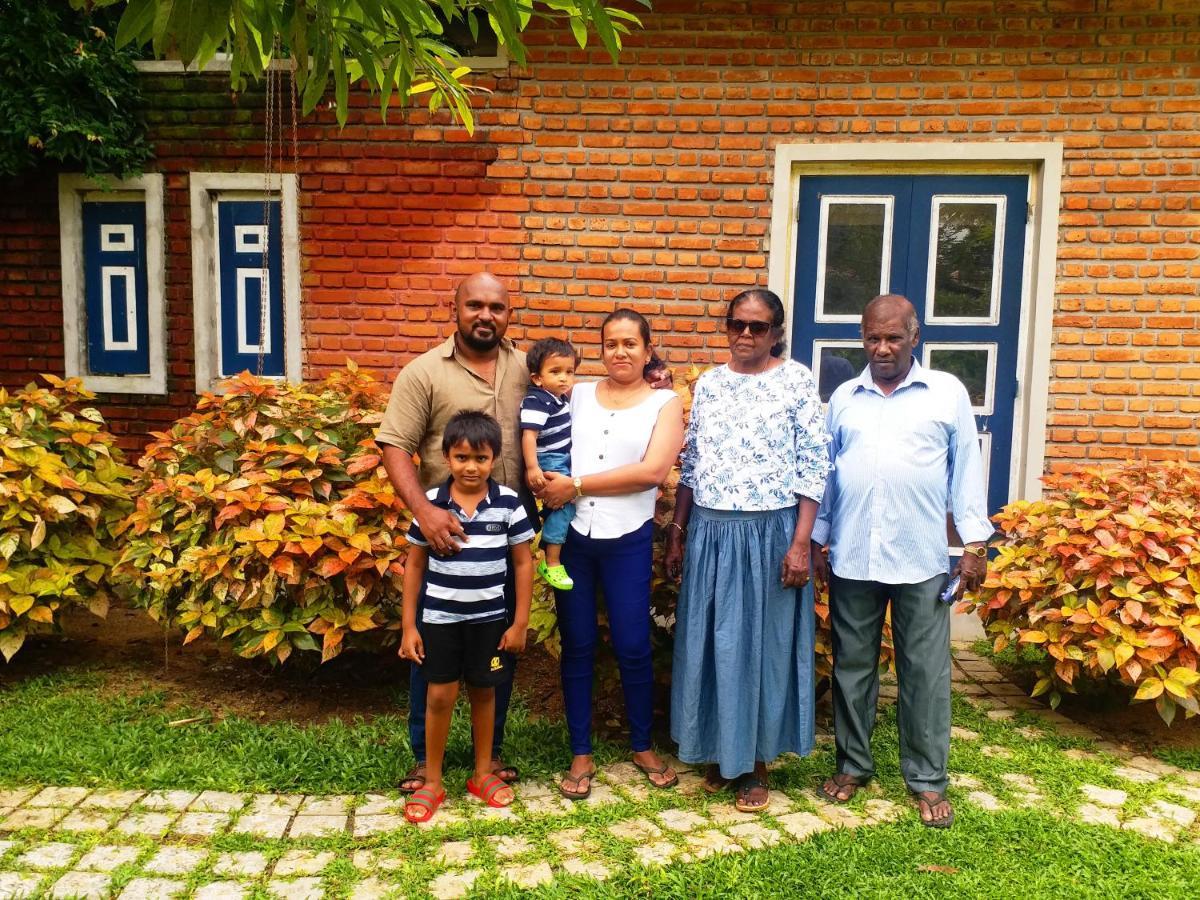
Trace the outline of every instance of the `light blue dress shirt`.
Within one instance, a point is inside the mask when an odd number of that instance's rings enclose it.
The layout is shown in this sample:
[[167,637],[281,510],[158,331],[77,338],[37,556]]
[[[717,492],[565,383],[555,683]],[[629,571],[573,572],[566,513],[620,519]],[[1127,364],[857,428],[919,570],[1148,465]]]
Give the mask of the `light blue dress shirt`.
[[888,396],[872,380],[868,366],[858,377],[841,385],[830,398],[827,419],[833,467],[811,538],[828,546],[832,570],[841,578],[896,584],[916,584],[947,571],[948,551],[946,516],[949,511],[961,539],[968,543],[988,540],[994,529],[987,516],[982,462],[974,416],[966,389],[954,375],[921,367],[914,359],[906,379]]

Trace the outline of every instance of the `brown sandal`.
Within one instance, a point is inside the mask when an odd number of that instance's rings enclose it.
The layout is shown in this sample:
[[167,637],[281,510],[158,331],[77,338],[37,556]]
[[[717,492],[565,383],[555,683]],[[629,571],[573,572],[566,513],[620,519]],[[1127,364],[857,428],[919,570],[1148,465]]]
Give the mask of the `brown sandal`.
[[[592,793],[592,783],[597,773],[595,769],[577,775],[565,774],[557,785],[559,791],[562,796],[573,801],[586,800]],[[568,791],[563,788],[563,782],[568,782],[578,787],[584,779],[588,780],[586,791]]]
[[[861,778],[847,773],[837,773],[825,781],[819,789],[821,794],[831,802],[842,804],[850,802],[859,790],[868,783],[868,779]],[[845,798],[838,795],[848,787],[850,792]],[[831,781],[836,787],[836,791],[829,791],[828,786]]]
[[679,781],[677,773],[672,772],[672,777],[665,782],[659,783],[653,780],[652,775],[664,775],[671,770],[671,766],[664,762],[661,766],[657,767],[644,765],[633,759],[633,765],[642,772],[653,787],[664,790],[671,788],[677,785]]
[[401,793],[408,794],[412,794],[424,788],[426,783],[425,770],[426,766],[424,762],[416,762],[405,775],[402,779],[398,788]]
[[715,764],[710,764],[707,768],[702,783],[702,788],[706,793],[715,795],[727,789],[733,779],[726,778],[720,774],[719,766]]
[[[749,774],[739,779],[736,791],[735,807],[739,812],[752,813],[761,812],[770,805],[769,785],[764,781],[753,774]],[[751,800],[751,795],[761,788],[764,793],[761,802],[756,803]]]

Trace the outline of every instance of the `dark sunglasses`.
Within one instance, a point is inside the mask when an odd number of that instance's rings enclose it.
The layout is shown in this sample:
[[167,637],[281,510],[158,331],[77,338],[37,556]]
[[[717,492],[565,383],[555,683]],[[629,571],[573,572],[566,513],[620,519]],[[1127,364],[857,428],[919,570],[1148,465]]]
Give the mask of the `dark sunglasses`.
[[726,318],[726,327],[728,332],[737,335],[743,334],[747,328],[753,337],[761,337],[765,335],[774,327],[772,323],[760,321],[747,321],[732,317]]

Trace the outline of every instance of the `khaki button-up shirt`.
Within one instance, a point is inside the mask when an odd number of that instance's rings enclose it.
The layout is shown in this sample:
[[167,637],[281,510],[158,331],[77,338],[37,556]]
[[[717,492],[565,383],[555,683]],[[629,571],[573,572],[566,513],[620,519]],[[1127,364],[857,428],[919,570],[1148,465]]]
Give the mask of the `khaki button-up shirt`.
[[519,350],[507,339],[501,341],[493,385],[467,367],[457,353],[453,334],[445,342],[421,355],[404,367],[395,379],[383,420],[376,434],[376,441],[420,456],[418,477],[425,490],[443,482],[449,477],[441,446],[444,430],[451,417],[462,410],[479,410],[492,415],[501,425],[504,446],[491,477],[524,495],[524,474],[519,431],[519,410],[529,382],[524,352]]

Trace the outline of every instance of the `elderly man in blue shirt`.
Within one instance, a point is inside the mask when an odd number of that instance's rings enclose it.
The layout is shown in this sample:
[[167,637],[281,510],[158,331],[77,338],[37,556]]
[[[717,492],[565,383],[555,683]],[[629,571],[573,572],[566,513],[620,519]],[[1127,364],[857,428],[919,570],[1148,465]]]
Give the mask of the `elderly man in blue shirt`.
[[833,468],[813,533],[813,568],[818,581],[829,581],[834,658],[833,683],[837,772],[822,785],[822,792],[833,802],[846,803],[875,773],[870,746],[878,694],[878,658],[886,608],[890,599],[899,689],[898,716],[902,775],[918,801],[922,822],[930,827],[949,828],[955,815],[946,797],[950,728],[950,604],[939,599],[949,583],[946,516],[949,511],[965,550],[953,574],[963,576],[951,600],[977,588],[986,569],[986,542],[994,531],[987,517],[982,460],[968,391],[954,375],[921,367],[912,355],[920,335],[915,307],[901,295],[881,295],[867,303],[860,326],[869,366],[857,377],[840,385],[829,400],[828,420]]

